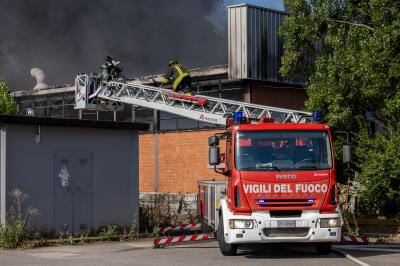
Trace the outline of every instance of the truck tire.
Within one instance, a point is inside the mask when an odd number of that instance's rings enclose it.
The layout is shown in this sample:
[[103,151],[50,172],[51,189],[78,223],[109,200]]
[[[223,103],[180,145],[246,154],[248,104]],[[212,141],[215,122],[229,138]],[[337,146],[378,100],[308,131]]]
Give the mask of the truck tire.
[[226,256],[232,256],[236,255],[238,247],[238,245],[236,244],[230,244],[226,243],[224,237],[223,218],[224,217],[220,216],[219,219],[218,225],[217,236],[218,241],[220,250],[223,255]]
[[316,245],[317,254],[322,255],[329,255],[331,252],[331,243],[320,243]]

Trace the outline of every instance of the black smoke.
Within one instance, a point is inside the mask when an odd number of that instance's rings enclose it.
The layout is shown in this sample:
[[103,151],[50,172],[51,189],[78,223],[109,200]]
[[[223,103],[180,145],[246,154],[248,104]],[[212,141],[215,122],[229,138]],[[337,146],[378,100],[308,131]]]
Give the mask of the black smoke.
[[40,67],[45,71],[49,85],[71,83],[77,73],[96,72],[107,54],[119,59],[127,77],[164,72],[169,58],[176,58],[189,68],[227,63],[227,50],[226,31],[215,25],[209,17],[224,4],[222,0],[84,0],[0,0],[0,77],[6,78],[9,82],[11,89],[31,89],[36,82],[30,75],[30,68]]

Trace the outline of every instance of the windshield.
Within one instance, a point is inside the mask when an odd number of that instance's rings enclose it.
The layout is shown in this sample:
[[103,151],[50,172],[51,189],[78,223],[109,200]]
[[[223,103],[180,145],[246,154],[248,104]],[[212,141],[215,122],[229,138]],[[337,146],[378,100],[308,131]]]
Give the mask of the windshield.
[[235,166],[238,170],[261,171],[301,170],[315,170],[328,169],[332,167],[332,162],[329,137],[327,131],[242,131],[236,133],[235,148]]

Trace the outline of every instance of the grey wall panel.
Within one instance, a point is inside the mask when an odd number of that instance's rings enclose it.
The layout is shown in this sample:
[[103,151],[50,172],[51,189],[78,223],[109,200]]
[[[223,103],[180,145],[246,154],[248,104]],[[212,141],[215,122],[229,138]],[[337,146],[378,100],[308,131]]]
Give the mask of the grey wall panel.
[[247,76],[247,56],[246,54],[248,50],[247,47],[247,30],[245,21],[247,17],[246,8],[242,7],[237,7],[239,8],[231,9],[228,13],[228,25],[235,25],[235,27],[231,26],[228,27],[228,37],[229,41],[228,46],[228,66],[229,64],[228,73],[229,78],[235,78],[240,79]]
[[251,79],[299,85],[303,85],[303,80],[298,77],[290,79],[285,78],[280,75],[279,71],[281,64],[281,57],[283,54],[283,43],[282,39],[279,35],[279,28],[287,15],[286,13],[249,5],[243,4],[234,6],[228,7],[228,45],[229,49],[228,60],[228,70],[229,78],[234,79]]
[[[100,129],[41,126],[41,142],[37,145],[35,138],[38,126],[20,125],[8,125],[7,138],[7,158],[8,162],[7,175],[7,192],[17,187],[29,195],[26,204],[38,208],[41,213],[37,221],[44,230],[56,229],[53,220],[54,215],[53,210],[54,182],[60,182],[59,177],[54,176],[57,171],[54,165],[54,154],[58,151],[74,151],[76,155],[80,152],[88,152],[93,155],[92,166],[92,188],[90,192],[92,199],[92,210],[86,210],[92,213],[92,222],[94,228],[114,223],[115,224],[128,226],[132,223],[133,217],[138,205],[138,140],[136,132],[128,130]],[[11,204],[9,199],[7,205]]]
[[3,125],[0,128],[0,224],[4,225],[6,222],[6,214],[7,210],[6,205],[6,197],[7,193],[6,186],[6,164],[7,160],[6,155],[6,142],[7,130],[7,126]]

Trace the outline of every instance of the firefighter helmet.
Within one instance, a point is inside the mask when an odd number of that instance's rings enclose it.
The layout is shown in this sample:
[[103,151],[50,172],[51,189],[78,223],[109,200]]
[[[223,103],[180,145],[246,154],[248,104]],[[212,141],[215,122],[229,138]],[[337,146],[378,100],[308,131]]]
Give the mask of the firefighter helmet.
[[171,59],[168,64],[170,66],[174,64],[177,64],[179,62],[177,60],[173,59]]
[[106,56],[105,58],[105,62],[111,63],[112,61],[112,57],[110,56]]

